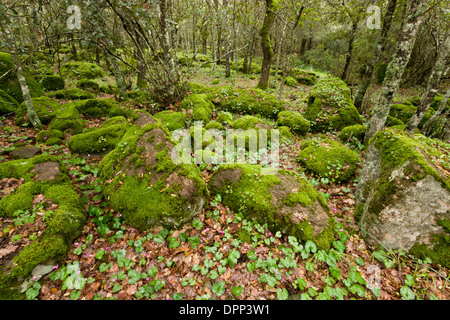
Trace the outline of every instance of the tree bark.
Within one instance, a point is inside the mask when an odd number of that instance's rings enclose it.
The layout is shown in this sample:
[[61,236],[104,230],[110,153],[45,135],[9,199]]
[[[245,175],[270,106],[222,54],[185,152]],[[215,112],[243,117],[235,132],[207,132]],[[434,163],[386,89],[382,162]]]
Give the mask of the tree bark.
[[397,4],[397,0],[390,0],[388,5],[380,35],[377,46],[375,47],[373,55],[371,60],[368,64],[364,79],[358,92],[355,98],[354,103],[355,107],[360,111],[362,110],[362,104],[367,91],[372,81],[374,73],[375,67],[384,51],[386,44],[387,36],[391,28],[393,18],[395,10]]
[[271,45],[270,32],[272,26],[275,18],[276,0],[265,0],[265,16],[264,20],[263,25],[260,31],[261,45],[263,53],[263,58],[261,76],[257,87],[264,90],[268,87],[270,73],[270,69],[274,53]]
[[164,53],[164,58],[168,73],[167,90],[169,96],[173,96],[175,92],[176,74],[176,69],[175,62],[172,50],[171,51],[169,30],[167,24],[167,0],[159,0],[159,8],[160,14],[159,18],[160,34],[160,43]]
[[386,77],[383,83],[381,94],[376,105],[375,105],[373,114],[370,119],[368,128],[365,137],[365,145],[380,130],[384,127],[388,115],[393,101],[394,96],[399,87],[403,73],[408,62],[414,45],[419,28],[423,19],[423,9],[425,5],[421,0],[412,0],[409,4],[408,16],[398,43],[396,51],[393,58],[387,68]]
[[449,55],[450,49],[450,37],[448,33],[443,35],[439,39],[437,46],[438,53],[428,82],[426,91],[421,98],[420,102],[415,112],[409,121],[405,130],[412,135],[426,113],[438,92],[441,78],[445,69],[446,60]]
[[352,58],[355,38],[359,21],[360,19],[359,12],[358,15],[355,19],[353,19],[352,25],[352,29],[350,35],[349,42],[348,47],[349,45],[348,51],[346,55],[346,61],[344,67],[343,74],[342,72],[341,78],[344,82],[348,76],[348,72]]

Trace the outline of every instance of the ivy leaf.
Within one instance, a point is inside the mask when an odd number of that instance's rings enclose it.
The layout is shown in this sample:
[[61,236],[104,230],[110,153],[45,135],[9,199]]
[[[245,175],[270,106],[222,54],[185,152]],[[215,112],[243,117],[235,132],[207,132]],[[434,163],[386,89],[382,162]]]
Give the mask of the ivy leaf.
[[141,275],[138,271],[131,269],[128,273],[128,283],[130,284],[134,284],[140,280],[141,279]]
[[237,285],[239,286],[234,286],[231,291],[232,291],[232,294],[236,297],[238,297],[243,293],[244,289],[241,285]]
[[403,300],[414,300],[415,298],[415,294],[408,286],[404,286],[400,289],[400,293],[401,295]]
[[217,296],[221,296],[224,293],[225,289],[225,281],[221,281],[214,283],[214,285],[212,287],[212,292],[216,294]]
[[283,289],[279,288],[278,290],[277,288],[277,299],[280,300],[287,300],[289,295],[287,289]]

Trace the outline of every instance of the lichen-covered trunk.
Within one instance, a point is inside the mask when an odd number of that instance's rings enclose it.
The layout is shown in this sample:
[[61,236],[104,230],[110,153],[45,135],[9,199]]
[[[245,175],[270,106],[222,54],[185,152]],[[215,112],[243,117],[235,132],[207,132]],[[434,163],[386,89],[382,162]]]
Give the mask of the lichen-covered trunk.
[[412,0],[409,4],[408,16],[397,45],[396,52],[393,57],[387,68],[386,75],[378,101],[374,108],[373,113],[370,119],[367,131],[365,137],[365,144],[380,130],[384,127],[388,115],[394,98],[394,96],[400,85],[403,73],[408,62],[413,48],[420,25],[423,19],[423,8],[427,5],[423,1],[417,0]]
[[11,55],[13,61],[17,69],[16,73],[19,84],[21,88],[22,93],[28,116],[29,120],[35,129],[39,131],[42,130],[42,124],[35,110],[31,95],[24,74],[23,75],[22,63],[20,59],[14,51]]
[[341,79],[345,81],[348,75],[348,72],[352,58],[353,54],[354,42],[357,30],[357,28],[359,21],[359,14],[357,18],[353,20],[352,24],[352,28],[349,39],[347,55],[346,56],[346,61],[345,63],[343,72],[341,76]]
[[175,92],[176,72],[176,67],[174,58],[173,53],[171,49],[169,32],[167,24],[167,0],[160,0],[159,3],[160,17],[159,15],[160,37],[160,43],[164,53],[164,58],[167,68],[166,68],[168,75],[167,85],[167,89],[168,95],[173,96]]
[[388,5],[379,38],[378,43],[375,47],[373,55],[367,66],[365,76],[357,94],[354,101],[355,106],[361,113],[364,98],[370,85],[371,84],[375,68],[375,66],[378,62],[386,46],[386,42],[387,36],[391,28],[393,18],[396,6],[398,0],[390,0]]
[[448,58],[450,50],[450,34],[444,35],[446,34],[440,36],[440,41],[438,41],[438,54],[427,85],[427,88],[421,99],[419,104],[415,112],[409,121],[407,125],[406,130],[409,134],[413,134],[415,130],[425,115],[438,92],[441,78],[444,74],[445,67],[447,58]]
[[115,52],[112,52],[113,48],[107,48],[105,43],[105,45],[103,46],[105,58],[112,67],[113,74],[115,78],[118,89],[119,96],[119,100],[125,100],[126,96],[126,87],[125,82],[120,64],[117,58],[114,56]]
[[265,0],[265,16],[262,28],[260,29],[261,44],[263,55],[262,68],[261,72],[261,76],[257,87],[261,89],[267,89],[269,80],[270,73],[270,69],[272,61],[274,54],[271,44],[270,34],[270,30],[273,24],[275,17],[276,0]]
[[442,100],[438,109],[426,123],[423,128],[422,131],[423,134],[428,135],[430,134],[432,129],[435,122],[438,118],[444,111],[446,107],[447,101],[449,100],[450,96],[450,89],[448,89]]
[[146,73],[147,75],[147,67],[145,61],[145,53],[144,40],[139,30],[135,30],[136,41],[135,46],[135,54],[137,73],[137,84],[136,82],[137,87],[141,89],[145,89],[147,86]]

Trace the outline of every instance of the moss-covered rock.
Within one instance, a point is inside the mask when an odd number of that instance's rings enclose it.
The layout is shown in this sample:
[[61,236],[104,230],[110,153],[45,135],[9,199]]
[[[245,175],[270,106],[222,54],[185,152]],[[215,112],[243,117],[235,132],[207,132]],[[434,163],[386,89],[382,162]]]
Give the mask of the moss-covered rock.
[[54,265],[63,259],[72,241],[79,236],[86,220],[86,216],[83,204],[70,182],[63,164],[56,157],[41,155],[28,160],[15,160],[0,164],[0,178],[24,178],[24,183],[11,193],[0,200],[0,216],[11,216],[18,210],[30,210],[33,205],[33,201],[36,195],[41,194],[59,206],[46,222],[46,226],[37,239],[18,251],[12,258],[11,263],[0,266],[0,297],[7,300],[9,297],[24,298],[24,291],[34,282],[31,278],[31,272],[41,265],[50,263]]
[[48,97],[52,98],[70,100],[76,100],[93,99],[94,97],[92,94],[84,90],[77,88],[70,88],[68,89],[59,90],[57,91],[48,93]]
[[86,154],[90,154],[101,153],[109,151],[115,148],[117,144],[123,136],[128,126],[126,122],[115,124],[107,124],[100,128],[90,131],[75,135],[69,140],[68,144],[69,150],[73,153]]
[[79,102],[74,102],[77,107],[78,111],[84,115],[87,116],[98,118],[106,117],[110,115],[110,110],[118,105],[115,100],[108,98],[101,98],[99,99],[89,99]]
[[222,87],[218,87],[210,88],[207,95],[209,100],[213,102],[220,110],[235,113],[254,115],[258,115],[269,118],[276,119],[279,112],[285,110],[282,102],[272,95],[263,90],[254,88],[246,89],[240,89],[229,86]]
[[61,106],[61,110],[58,111],[49,126],[49,129],[55,129],[63,132],[67,132],[71,134],[78,134],[82,132],[84,127],[84,121],[81,116],[75,104],[73,103],[68,103]]
[[54,129],[49,129],[51,130],[45,130],[38,133],[36,138],[37,142],[43,143],[47,145],[61,145],[62,141],[65,137],[64,133],[62,131]]
[[96,93],[100,91],[100,85],[96,82],[91,80],[85,79],[81,79],[76,83],[76,87],[84,90]]
[[[114,210],[121,212],[126,222],[142,230],[158,225],[170,227],[179,226],[188,221],[194,216],[200,212],[209,195],[208,191],[197,166],[189,164],[178,164],[173,162],[171,156],[174,145],[169,138],[169,131],[158,121],[144,112],[139,112],[133,123],[127,130],[122,139],[114,150],[104,157],[100,165],[100,175],[106,180],[112,179],[111,184],[104,186],[104,193],[108,198]],[[120,170],[123,174],[117,175]]]
[[[437,94],[433,100],[433,101],[430,106],[432,108],[436,111],[438,110],[445,95]],[[446,107],[444,110],[444,112],[448,111],[450,108],[450,98],[448,101],[447,99]]]
[[19,106],[18,102],[8,94],[4,91],[0,89],[0,116],[6,114],[16,112],[16,110]]
[[362,143],[364,139],[367,128],[366,126],[362,125],[352,125],[354,126],[350,126],[343,128],[339,135],[339,140],[344,143],[350,143],[354,141],[359,141]]
[[389,115],[388,114],[385,125],[387,127],[391,127],[400,125],[404,125],[406,124],[402,121]]
[[183,99],[183,100],[180,104],[180,108],[184,110],[192,110],[192,117],[194,121],[201,121],[205,124],[209,122],[212,116],[214,108],[214,105],[209,101],[207,96],[203,94],[192,94]]
[[293,78],[299,83],[308,86],[312,86],[316,84],[317,82],[317,76],[314,72],[303,70],[294,67],[290,73]]
[[[390,116],[399,120],[406,124],[410,121],[409,120],[414,114],[417,108],[410,102],[406,101],[401,103],[394,103],[391,107],[389,114]],[[432,116],[435,111],[433,108],[429,108],[423,117],[421,121],[418,126],[421,129],[428,119]],[[391,124],[390,126],[400,125],[399,123],[397,124]]]
[[360,161],[359,156],[353,151],[336,141],[326,138],[324,139],[318,139],[310,140],[302,144],[302,149],[298,156],[297,161],[306,166],[307,169],[318,177],[322,178],[326,178],[334,182],[347,182],[354,174]]
[[[50,98],[43,96],[44,97],[32,98],[34,108],[42,124],[49,124],[61,109],[63,107],[58,102]],[[23,125],[28,123],[28,116],[26,106],[24,102],[22,102],[16,112],[16,125]]]
[[43,77],[42,82],[42,86],[45,91],[56,91],[61,90],[65,88],[65,83],[63,79],[60,76],[56,75],[47,75]]
[[339,131],[345,127],[357,124],[362,124],[362,118],[353,104],[350,93],[350,90],[344,82],[338,78],[322,79],[314,86],[310,92],[308,100],[308,105],[303,116],[311,122],[311,132],[326,132],[334,130]]
[[395,129],[389,128],[379,132],[370,140],[365,160],[368,165],[364,166],[356,192],[356,204],[362,207],[361,219],[360,223],[363,236],[369,243],[375,245],[381,243],[393,249],[402,249],[407,251],[414,248],[423,253],[427,250],[435,251],[434,255],[430,253],[430,258],[436,258],[435,254],[444,251],[450,252],[448,241],[438,242],[445,239],[445,230],[438,222],[450,218],[450,179],[444,170],[449,170],[447,156],[439,150],[449,150],[450,146],[446,143],[443,148],[436,148],[436,142],[419,134],[412,137],[405,133]]
[[296,236],[299,240],[304,241],[310,240],[315,241],[319,248],[327,250],[334,239],[333,223],[328,214],[328,207],[323,196],[316,191],[306,180],[289,171],[281,170],[272,175],[261,175],[261,167],[256,165],[233,164],[235,165],[223,165],[218,168],[210,179],[209,188],[213,195],[221,194],[223,204],[230,207],[233,211],[242,213],[249,219],[255,219],[262,224],[267,223],[270,230]]
[[293,87],[297,85],[298,83],[296,79],[292,77],[289,76],[285,78],[285,84],[290,87]]
[[208,123],[205,127],[206,130],[212,129],[223,130],[225,129],[222,124],[216,121],[212,121]]
[[[0,75],[2,76],[0,79],[0,88],[13,98],[19,103],[24,102],[23,97],[22,90],[18,81],[17,76],[15,72],[13,72],[15,68],[13,61],[9,53],[0,52]],[[24,76],[28,86],[28,88],[32,97],[39,97],[44,95],[44,92],[39,84],[28,72],[24,71]]]
[[216,121],[225,126],[227,125],[231,125],[233,121],[233,116],[230,112],[220,111],[217,116],[216,119]]
[[283,111],[278,114],[278,118],[277,123],[280,126],[285,126],[290,128],[296,133],[300,135],[305,135],[309,132],[310,128],[310,122],[303,117],[299,112],[289,111]]
[[173,131],[179,129],[184,129],[186,126],[187,117],[186,113],[167,110],[158,113],[154,115],[154,119],[159,119],[166,127],[169,131]]
[[191,93],[200,94],[206,93],[208,91],[208,87],[202,84],[196,83],[188,83],[189,90]]
[[80,79],[94,79],[103,77],[104,75],[103,69],[97,65],[92,63],[76,61],[72,61],[67,63],[62,66],[62,71],[64,75],[70,76],[74,76]]

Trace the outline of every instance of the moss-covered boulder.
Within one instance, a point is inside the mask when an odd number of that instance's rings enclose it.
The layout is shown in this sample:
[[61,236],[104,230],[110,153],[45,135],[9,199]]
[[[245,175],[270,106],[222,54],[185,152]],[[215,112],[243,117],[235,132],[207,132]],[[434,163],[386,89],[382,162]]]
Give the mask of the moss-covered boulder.
[[392,115],[388,115],[386,121],[385,125],[386,127],[390,127],[402,125],[404,125],[406,124],[402,121],[396,118],[391,116]]
[[57,75],[47,75],[43,77],[42,82],[42,86],[45,91],[56,91],[61,90],[65,88],[65,84],[64,79]]
[[344,82],[337,78],[322,79],[314,86],[310,92],[308,100],[308,105],[303,116],[311,122],[311,132],[326,132],[334,130],[339,131],[345,127],[357,124],[362,124],[362,118],[353,104],[350,90]]
[[184,110],[192,110],[192,117],[194,121],[201,121],[205,124],[210,121],[214,110],[214,105],[208,99],[207,95],[203,94],[192,94],[183,99],[183,100],[180,104],[180,108]]
[[79,100],[92,99],[94,98],[93,94],[90,93],[84,90],[77,88],[71,88],[67,89],[64,89],[53,92],[48,92],[48,97],[52,98],[68,100]]
[[364,166],[356,192],[356,202],[358,210],[362,234],[367,242],[374,245],[382,244],[393,249],[401,249],[408,251],[423,259],[427,255],[435,262],[450,267],[450,242],[448,225],[450,221],[450,186],[448,152],[450,145],[427,138],[420,134],[411,137],[407,134],[395,129],[389,128],[379,132],[370,140]]
[[[16,73],[14,71],[15,67],[12,59],[9,53],[0,52],[0,88],[13,98],[19,103],[24,102],[23,97],[22,90],[18,81]],[[39,84],[28,72],[24,71],[24,76],[28,86],[28,88],[32,97],[39,97],[44,95],[44,92]]]
[[159,119],[166,127],[169,131],[173,131],[179,129],[184,129],[186,126],[187,117],[186,113],[167,110],[165,110],[154,115],[154,119]]
[[70,76],[74,76],[80,79],[94,79],[103,77],[104,75],[103,69],[97,65],[92,63],[76,61],[72,61],[67,63],[62,66],[62,71],[64,75]]
[[206,130],[214,129],[221,130],[225,130],[225,129],[222,124],[216,121],[210,121],[205,127]]
[[55,117],[49,125],[49,129],[60,130],[58,131],[66,132],[72,134],[78,134],[82,132],[85,125],[83,120],[75,104],[73,103],[68,103],[63,105],[62,105],[60,110],[56,113]]
[[4,91],[0,89],[0,116],[5,114],[12,113],[16,112],[16,110],[19,106],[18,102],[8,94]]
[[163,124],[144,112],[139,112],[121,140],[115,149],[105,156],[100,165],[100,176],[110,183],[104,187],[104,193],[108,198],[114,210],[121,212],[126,222],[142,230],[158,225],[169,227],[178,227],[200,212],[209,195],[208,191],[197,166],[190,164],[179,164],[172,161],[172,152],[174,145],[170,138],[169,132]]
[[[438,94],[437,94],[433,100],[433,101],[430,106],[433,110],[437,111],[439,108],[444,97],[444,95]],[[450,108],[450,99],[448,100],[447,101],[446,106],[444,110],[444,112],[447,112]]]
[[224,126],[231,125],[233,121],[233,115],[229,112],[224,111],[220,111],[217,116],[216,119],[217,123],[218,122]]
[[[389,116],[399,120],[405,124],[407,124],[416,111],[417,107],[407,100],[406,102],[398,102],[393,104],[390,109]],[[421,129],[428,119],[432,116],[435,111],[433,108],[429,108],[423,117],[421,121],[418,126]],[[400,123],[394,124],[390,121],[390,126],[400,125]],[[392,118],[387,119],[392,120]]]
[[261,174],[261,167],[257,165],[235,164],[231,165],[223,165],[218,168],[210,179],[209,188],[213,195],[221,194],[222,198],[222,203],[236,212],[240,212],[250,219],[255,219],[262,224],[266,223],[271,231],[280,231],[286,234],[295,236],[300,240],[305,241],[310,240],[315,241],[319,248],[327,250],[334,239],[333,223],[328,213],[329,210],[324,197],[311,186],[308,181],[288,171],[280,170],[272,175]]
[[312,86],[316,84],[317,82],[317,76],[314,72],[303,70],[297,68],[293,68],[290,74],[298,83],[308,86]]
[[[49,124],[61,109],[63,107],[58,102],[48,97],[43,96],[36,98],[32,98],[34,108],[42,124]],[[23,125],[28,123],[28,116],[26,106],[24,102],[22,102],[16,112],[16,125]]]
[[100,98],[98,99],[89,99],[78,102],[74,102],[77,108],[80,113],[86,116],[98,118],[107,117],[110,115],[111,109],[112,109],[118,106],[115,100],[108,98]]
[[360,161],[359,157],[356,153],[337,141],[327,138],[323,139],[318,139],[310,140],[302,144],[300,152],[297,161],[304,165],[307,169],[319,178],[325,178],[338,183],[345,182],[349,180],[354,174]]
[[[86,220],[86,216],[83,203],[71,184],[67,174],[67,170],[57,157],[42,155],[26,160],[15,160],[0,164],[0,179],[8,178],[23,179],[23,183],[12,192],[0,200],[0,216],[12,217],[19,209],[24,212],[33,208],[36,196],[43,196],[57,206],[45,221],[45,227],[41,229],[36,240],[26,244],[23,248],[17,250],[0,265],[0,299],[17,299],[24,298],[24,291],[36,281],[31,277],[41,269],[39,276],[43,276],[42,269],[46,269],[45,266],[49,266],[47,273],[52,271],[54,265],[62,262],[73,240],[80,235]],[[2,239],[3,243],[8,243],[8,236]]]
[[310,122],[303,117],[299,112],[289,111],[283,111],[278,114],[278,118],[277,123],[280,126],[285,126],[290,128],[296,133],[300,135],[305,135],[309,132],[310,128]]
[[350,126],[343,128],[339,135],[339,140],[344,143],[350,143],[358,141],[361,143],[363,142],[367,128],[366,126],[362,125],[352,125],[354,126]]
[[279,112],[285,110],[282,102],[272,95],[260,89],[255,88],[245,89],[240,89],[229,86],[209,88],[207,93],[208,99],[214,103],[219,110],[235,113],[254,115],[258,115],[269,118],[276,119]]
[[51,130],[44,130],[38,133],[36,139],[37,142],[43,143],[47,145],[61,145],[62,141],[65,137],[64,133],[62,131],[54,129],[49,129]]
[[111,124],[106,123],[102,127],[90,131],[75,135],[69,140],[68,145],[69,149],[72,153],[87,154],[94,154],[107,152],[115,148],[117,144],[123,136],[128,126],[126,122]]
[[76,83],[76,87],[81,89],[84,90],[96,93],[100,91],[100,85],[96,82],[92,80],[86,79],[81,79]]

